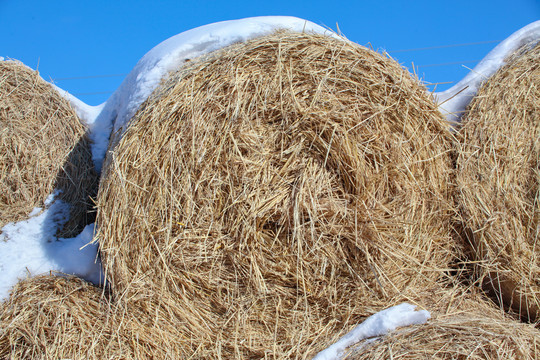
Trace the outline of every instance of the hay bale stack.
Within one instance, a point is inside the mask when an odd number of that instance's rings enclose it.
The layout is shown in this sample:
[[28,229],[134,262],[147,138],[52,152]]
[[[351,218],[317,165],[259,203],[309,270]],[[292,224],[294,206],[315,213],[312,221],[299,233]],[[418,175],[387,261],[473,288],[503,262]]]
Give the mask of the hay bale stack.
[[41,79],[37,73],[16,61],[0,61],[0,228],[7,223],[25,219],[34,207],[42,207],[45,200],[56,188],[62,191],[60,198],[72,205],[71,218],[58,235],[65,237],[75,236],[92,219],[87,219],[90,202],[89,196],[95,195],[97,187],[97,175],[94,170],[89,147],[89,142],[85,135],[85,128],[69,104],[52,86]]
[[326,346],[375,309],[380,310],[401,300],[405,294],[442,279],[454,259],[455,243],[450,239],[451,197],[448,181],[451,173],[450,132],[424,88],[393,60],[350,42],[324,36],[282,32],[226,48],[203,59],[192,61],[172,76],[144,103],[107,159],[98,197],[98,235],[104,265],[117,299],[166,314],[160,318],[164,327],[173,324],[184,336],[179,352],[197,357],[249,358],[272,357],[278,358],[309,357]]
[[540,358],[540,331],[530,324],[524,324],[509,317],[496,308],[495,304],[485,300],[478,294],[460,293],[455,288],[443,294],[437,293],[439,305],[431,309],[432,318],[426,324],[400,328],[376,340],[371,339],[360,343],[350,348],[344,360],[408,359],[412,360],[423,359],[438,360],[463,359],[480,360],[505,359],[534,360]]
[[132,350],[132,343],[120,327],[121,322],[101,289],[74,277],[38,276],[18,283],[13,289],[8,301],[0,305],[0,359],[104,359],[121,358],[126,359],[137,358]]
[[485,83],[471,103],[460,130],[457,165],[457,182],[459,190],[459,204],[462,215],[462,225],[471,245],[471,257],[477,265],[476,270],[478,278],[485,290],[495,297],[500,304],[527,321],[536,322],[540,321],[540,222],[540,45],[521,56],[517,56]]

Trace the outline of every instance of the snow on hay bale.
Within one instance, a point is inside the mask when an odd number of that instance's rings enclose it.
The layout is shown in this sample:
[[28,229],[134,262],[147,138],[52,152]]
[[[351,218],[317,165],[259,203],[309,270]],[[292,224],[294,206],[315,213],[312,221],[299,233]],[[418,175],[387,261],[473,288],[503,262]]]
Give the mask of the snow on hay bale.
[[451,290],[443,290],[444,294],[437,293],[437,305],[430,309],[432,317],[426,324],[397,329],[390,333],[377,339],[368,339],[350,348],[343,360],[382,359],[452,359],[469,359],[473,360],[506,359],[534,360],[540,358],[540,340],[539,331],[532,325],[522,323],[502,313],[492,302],[485,299],[479,294],[459,293],[458,287]]
[[114,314],[113,308],[101,289],[74,277],[63,277],[51,275],[36,277],[21,281],[13,289],[8,301],[0,305],[0,358],[4,359],[74,359],[137,358],[132,350],[132,342],[128,340],[127,333],[123,333],[119,317]]
[[43,206],[45,200],[56,188],[62,191],[60,199],[72,204],[71,218],[59,235],[72,236],[81,231],[86,223],[89,197],[97,187],[97,176],[93,168],[88,141],[85,136],[85,128],[67,101],[49,84],[39,77],[38,73],[33,71],[21,63],[13,61],[0,61],[0,228],[7,223],[25,219],[33,208]]
[[443,278],[454,257],[450,229],[452,207],[448,182],[451,170],[449,129],[423,87],[393,60],[353,43],[320,35],[279,33],[229,47],[201,59],[194,59],[173,75],[143,104],[116,145],[108,155],[98,197],[98,235],[104,267],[117,298],[166,314],[158,319],[183,332],[185,354],[246,358],[266,356],[288,357],[313,355],[366,316],[396,303],[406,293]]
[[463,227],[472,246],[472,257],[476,264],[476,272],[484,289],[495,297],[501,306],[511,310],[527,321],[540,321],[540,247],[538,243],[540,234],[540,44],[522,56],[517,55],[486,82],[472,102],[464,119],[460,134],[459,154],[457,161],[457,180]]

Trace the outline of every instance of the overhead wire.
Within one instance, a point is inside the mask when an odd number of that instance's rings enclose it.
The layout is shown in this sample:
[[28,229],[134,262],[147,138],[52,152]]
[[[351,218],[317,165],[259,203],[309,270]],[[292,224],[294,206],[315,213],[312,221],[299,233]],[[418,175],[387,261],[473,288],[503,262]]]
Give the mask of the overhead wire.
[[503,40],[490,40],[488,41],[472,42],[468,43],[452,44],[436,46],[418,48],[404,49],[395,50],[391,51],[386,51],[389,53],[398,53],[407,52],[422,51],[439,49],[448,48],[460,47],[469,46],[481,45],[501,42]]
[[99,78],[118,77],[127,76],[127,72],[122,74],[110,74],[98,75],[78,76],[71,77],[57,78],[51,79],[54,81],[76,80],[85,79]]
[[[467,43],[451,44],[417,48],[401,49],[386,51],[387,53],[392,54],[408,52],[435,50],[449,48],[484,45],[487,44],[491,44],[500,42],[503,40],[486,40],[488,41],[471,42]],[[81,76],[64,77],[51,79],[53,82],[58,81],[81,80],[104,78],[122,77],[127,75],[127,73],[120,73],[116,74],[104,74]],[[456,65],[479,62],[481,60],[465,60],[463,61],[458,61],[438,63],[419,65],[415,65],[415,68],[419,68],[436,67]],[[103,91],[99,92],[73,93],[73,95],[79,96],[96,95],[109,94],[114,92],[112,91]],[[433,85],[440,84],[449,84],[454,82],[441,82],[437,83],[433,83]]]
[[114,92],[112,91],[104,91],[100,92],[96,92],[78,93],[74,93],[71,95],[79,96],[94,95],[109,94]]

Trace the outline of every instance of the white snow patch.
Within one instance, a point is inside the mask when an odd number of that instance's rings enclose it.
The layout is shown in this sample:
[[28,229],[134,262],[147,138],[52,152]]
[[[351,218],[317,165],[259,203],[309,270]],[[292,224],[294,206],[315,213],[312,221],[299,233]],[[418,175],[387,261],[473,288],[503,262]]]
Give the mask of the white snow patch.
[[318,353],[312,360],[338,360],[342,358],[346,349],[362,340],[384,335],[389,332],[395,330],[396,328],[418,324],[424,324],[431,317],[429,312],[425,310],[415,311],[416,306],[406,303],[404,303],[381,311],[367,318],[367,319],[341,338],[335,343],[326,349]]
[[37,275],[53,271],[76,275],[95,284],[103,283],[103,278],[100,261],[97,257],[97,245],[88,245],[92,240],[94,229],[94,224],[88,225],[77,237],[66,239],[57,239],[55,235],[57,229],[67,221],[70,205],[60,200],[55,200],[56,193],[50,195],[45,203],[45,208],[35,208],[30,214],[28,219],[20,222],[7,224],[1,229],[0,238],[0,300],[6,300],[10,290],[16,282],[30,275]]
[[459,121],[466,108],[483,83],[497,71],[501,67],[505,65],[508,57],[524,46],[528,46],[532,47],[540,41],[540,20],[528,25],[517,31],[498,45],[490,52],[460,81],[448,90],[440,92],[434,94],[435,99],[439,105],[440,110],[449,122],[455,123]]
[[155,47],[142,57],[120,86],[107,101],[101,112],[91,127],[91,137],[94,143],[93,150],[93,158],[96,169],[100,171],[107,148],[111,131],[122,130],[128,121],[169,72],[178,68],[186,61],[238,42],[242,42],[268,34],[278,29],[286,29],[297,32],[313,32],[335,36],[331,31],[306,20],[285,16],[264,16],[219,22],[203,26],[181,33],[166,40]]
[[58,91],[58,93],[68,101],[75,111],[77,115],[86,125],[91,126],[105,105],[105,103],[96,106],[92,106],[85,103],[67,91],[59,87],[54,84],[50,84]]

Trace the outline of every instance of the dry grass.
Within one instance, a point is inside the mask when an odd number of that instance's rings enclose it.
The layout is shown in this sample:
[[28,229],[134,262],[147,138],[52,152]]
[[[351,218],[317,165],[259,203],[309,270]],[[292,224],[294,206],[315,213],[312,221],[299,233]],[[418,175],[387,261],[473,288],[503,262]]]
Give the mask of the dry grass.
[[186,336],[178,332],[172,323],[169,328],[161,328],[155,325],[162,315],[152,309],[142,308],[128,308],[122,304],[111,301],[109,291],[94,286],[76,277],[55,274],[35,277],[21,281],[14,287],[8,300],[0,305],[0,359],[100,359],[180,359],[179,353],[174,353],[175,345]]
[[[449,290],[442,289],[432,298],[437,300],[430,307],[432,317],[427,324],[402,328],[388,334],[373,342],[363,341],[349,350],[349,354],[343,358],[348,360],[377,359],[383,359],[436,360],[440,359],[501,360],[515,359],[526,360],[534,360],[540,358],[540,332],[532,325],[520,323],[504,314],[492,303],[485,300],[481,294],[463,290],[459,286]],[[419,302],[429,301],[429,295]]]
[[463,121],[459,136],[457,167],[457,180],[463,227],[471,245],[471,258],[476,264],[475,268],[477,277],[482,286],[498,300],[499,304],[517,314],[526,321],[540,322],[540,190],[540,45],[526,54],[515,58],[488,80],[473,100]]
[[131,343],[124,329],[120,329],[120,318],[103,293],[103,290],[74,277],[40,276],[19,282],[12,291],[10,299],[0,306],[0,359],[130,359],[135,358]]
[[322,36],[281,32],[243,44],[234,45],[201,60],[192,61],[163,84],[140,109],[108,156],[98,198],[98,234],[102,257],[116,300],[150,315],[150,328],[169,337],[169,350],[177,356],[201,358],[310,358],[368,315],[396,303],[421,288],[432,286],[446,277],[457,252],[450,231],[453,213],[449,180],[452,171],[450,132],[424,88],[394,61],[355,44]]
[[92,164],[88,140],[84,135],[86,130],[67,101],[61,97],[53,87],[41,79],[38,74],[20,63],[12,61],[0,61],[0,228],[7,223],[25,219],[34,207],[42,207],[45,199],[56,188],[62,190],[61,199],[72,204],[71,218],[58,235],[67,237],[74,236],[92,219],[87,219],[90,202],[89,196],[95,195],[97,186],[97,177]]
[[[0,358],[11,359],[178,359],[185,353],[182,346],[187,346],[193,341],[160,306],[127,308],[121,304],[112,302],[107,291],[93,286],[75,277],[40,276],[22,281],[15,286],[9,300],[0,306]],[[493,304],[487,301],[472,288],[467,289],[455,284],[449,287],[436,286],[432,288],[424,288],[404,299],[421,307],[430,309],[433,318],[425,325],[402,328],[370,343],[362,342],[348,349],[345,359],[535,359],[540,355],[539,332],[531,325],[521,324],[508,318]],[[222,352],[223,343],[217,343],[215,357],[231,358],[229,354]],[[366,306],[366,315],[377,311]]]

